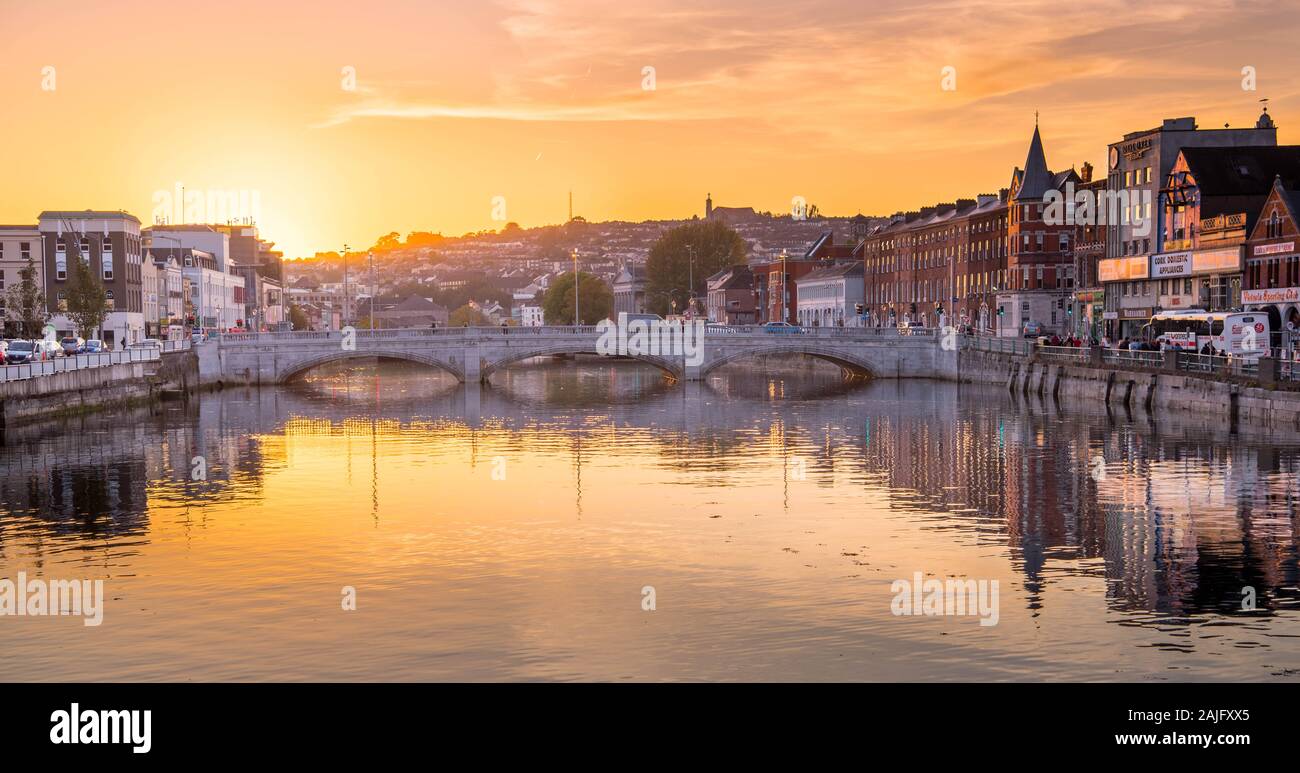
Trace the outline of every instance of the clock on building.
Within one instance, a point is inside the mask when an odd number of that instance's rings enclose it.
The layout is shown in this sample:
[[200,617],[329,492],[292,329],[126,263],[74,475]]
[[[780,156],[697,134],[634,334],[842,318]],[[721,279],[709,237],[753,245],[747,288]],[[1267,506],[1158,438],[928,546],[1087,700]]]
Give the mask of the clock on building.
[[1109,165],[1111,169],[1117,168],[1119,160],[1119,151],[1117,147],[1111,147],[1109,153]]

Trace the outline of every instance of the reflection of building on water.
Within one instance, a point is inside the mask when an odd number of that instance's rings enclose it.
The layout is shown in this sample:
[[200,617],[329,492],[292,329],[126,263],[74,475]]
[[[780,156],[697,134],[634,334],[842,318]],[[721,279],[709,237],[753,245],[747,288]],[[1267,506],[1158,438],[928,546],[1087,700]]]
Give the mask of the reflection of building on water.
[[1240,610],[1242,586],[1255,586],[1263,609],[1281,587],[1294,600],[1297,575],[1297,499],[1300,495],[1300,451],[1249,444],[1226,445],[1157,434],[1131,424],[1107,425],[1093,417],[1021,412],[959,410],[954,402],[930,401],[923,412],[905,409],[874,419],[866,457],[868,467],[884,478],[897,508],[941,514],[944,528],[968,507],[978,515],[960,520],[967,528],[1001,530],[1014,552],[1033,603],[1054,564],[1058,571],[1080,571],[1079,562],[1102,558],[1109,599],[1116,608],[1172,614]]
[[[163,410],[138,409],[113,415],[103,414],[6,430],[0,455],[0,538],[12,546],[16,537],[31,536],[34,552],[42,553],[40,536],[97,540],[143,535],[149,530],[151,504],[165,503],[201,508],[204,503],[228,495],[234,483],[242,496],[256,493],[267,464],[260,454],[259,444],[242,421],[229,421],[225,400],[169,404]],[[195,456],[203,456],[206,479],[193,480]]]

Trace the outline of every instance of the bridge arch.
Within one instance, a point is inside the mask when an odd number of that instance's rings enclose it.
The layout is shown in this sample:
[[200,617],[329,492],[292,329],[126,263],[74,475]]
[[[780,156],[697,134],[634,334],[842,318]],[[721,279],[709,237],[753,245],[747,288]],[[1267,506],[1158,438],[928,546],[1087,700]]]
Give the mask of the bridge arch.
[[[483,363],[480,377],[485,381],[494,373],[520,361],[537,357],[553,355],[572,355],[583,354],[598,355],[594,341],[587,345],[576,345],[572,344],[543,346],[512,351],[505,356]],[[680,365],[669,358],[655,355],[636,355],[628,354],[628,358],[634,359],[656,367],[675,380],[680,380],[683,376]]]
[[820,345],[813,343],[783,341],[779,344],[775,343],[755,346],[737,350],[727,351],[709,359],[700,369],[699,378],[704,379],[713,371],[724,365],[739,360],[772,354],[802,354],[835,364],[848,373],[860,377],[873,378],[878,375],[878,368],[865,357],[858,353],[849,351],[842,347]]
[[449,373],[459,381],[465,381],[464,370],[453,363],[438,357],[403,351],[341,350],[298,360],[290,364],[279,373],[277,383],[284,384],[319,366],[334,362],[355,359],[371,358],[401,360],[426,365]]

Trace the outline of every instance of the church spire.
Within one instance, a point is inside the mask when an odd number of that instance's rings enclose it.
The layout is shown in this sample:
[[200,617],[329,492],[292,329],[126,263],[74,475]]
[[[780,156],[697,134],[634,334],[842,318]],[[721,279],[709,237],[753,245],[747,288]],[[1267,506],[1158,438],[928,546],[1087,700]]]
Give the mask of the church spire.
[[1015,197],[1017,201],[1036,199],[1041,199],[1052,185],[1052,176],[1045,162],[1045,155],[1036,117],[1036,123],[1025,164],[1020,186]]

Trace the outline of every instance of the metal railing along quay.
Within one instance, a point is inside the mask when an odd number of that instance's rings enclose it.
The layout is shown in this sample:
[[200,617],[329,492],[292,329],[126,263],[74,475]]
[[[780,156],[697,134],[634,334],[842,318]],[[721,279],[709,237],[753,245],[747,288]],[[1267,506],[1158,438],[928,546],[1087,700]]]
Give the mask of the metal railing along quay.
[[188,350],[191,344],[188,340],[160,341],[160,346],[129,346],[124,349],[102,352],[61,356],[34,362],[0,366],[0,383],[24,380],[78,370],[139,362],[158,361],[163,353],[167,353]]

